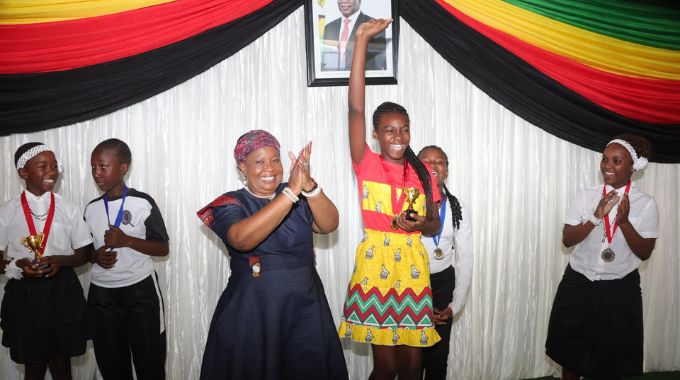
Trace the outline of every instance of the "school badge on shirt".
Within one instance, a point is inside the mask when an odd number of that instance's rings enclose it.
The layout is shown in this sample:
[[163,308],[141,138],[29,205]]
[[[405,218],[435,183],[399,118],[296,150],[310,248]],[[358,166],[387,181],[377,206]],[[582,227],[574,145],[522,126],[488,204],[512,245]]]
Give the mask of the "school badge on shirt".
[[131,212],[128,210],[124,210],[121,221],[123,225],[129,225],[132,227],[134,227],[135,226],[131,224],[132,216]]

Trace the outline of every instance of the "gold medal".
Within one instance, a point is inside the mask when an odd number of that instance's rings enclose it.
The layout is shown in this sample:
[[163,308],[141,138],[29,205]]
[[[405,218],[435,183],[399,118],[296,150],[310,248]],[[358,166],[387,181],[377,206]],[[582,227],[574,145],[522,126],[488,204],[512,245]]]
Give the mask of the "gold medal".
[[391,223],[391,227],[394,231],[395,230],[398,228],[396,220],[396,216],[392,219]]
[[436,247],[434,251],[434,258],[438,260],[439,260],[443,259],[444,255],[443,251],[438,247]]
[[601,257],[603,261],[608,263],[614,261],[615,257],[616,256],[614,251],[610,248],[609,247],[602,251],[601,256]]

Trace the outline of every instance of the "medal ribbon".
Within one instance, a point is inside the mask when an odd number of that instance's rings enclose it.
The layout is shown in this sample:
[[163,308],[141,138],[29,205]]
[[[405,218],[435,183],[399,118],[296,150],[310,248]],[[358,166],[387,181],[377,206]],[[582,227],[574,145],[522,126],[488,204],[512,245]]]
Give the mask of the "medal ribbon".
[[[124,210],[124,205],[128,189],[127,186],[124,186],[121,204],[114,224],[113,225],[117,228],[119,227],[121,223]],[[108,195],[106,192],[103,199],[107,217],[107,223],[109,223],[110,225],[110,220],[108,204]]]
[[[40,255],[42,256],[45,250],[51,227],[51,226],[55,212],[55,200],[54,193],[50,191],[50,204],[48,213],[46,221],[43,230],[43,240],[40,249]],[[28,227],[30,235],[37,235],[37,233],[33,219],[33,218],[30,212],[26,195],[24,190],[21,195],[21,201],[24,214]]]
[[[605,232],[607,239],[608,243],[611,244],[614,235],[618,226],[618,224],[615,220],[611,234],[610,231],[610,226],[611,226],[609,218],[609,214],[608,214],[604,216]],[[632,182],[630,181],[629,181],[624,191],[624,195],[628,194],[630,190]],[[603,188],[603,192],[602,197],[606,196],[606,185],[604,185]]]
[[439,212],[440,216],[440,229],[437,234],[432,236],[433,241],[436,247],[438,247],[443,229],[444,228],[444,224],[446,213],[446,206],[447,198],[448,197],[444,196],[443,197],[441,205]]

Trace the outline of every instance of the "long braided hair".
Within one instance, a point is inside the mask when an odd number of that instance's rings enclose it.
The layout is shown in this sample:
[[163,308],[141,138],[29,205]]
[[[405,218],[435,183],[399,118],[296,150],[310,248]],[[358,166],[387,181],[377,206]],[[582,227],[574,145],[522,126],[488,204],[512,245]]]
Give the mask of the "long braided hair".
[[[426,198],[426,208],[428,216],[436,215],[436,208],[433,199],[433,190],[431,184],[431,179],[429,171],[427,169],[419,159],[409,145],[404,152],[404,157],[407,163],[413,167],[416,172],[420,182],[424,190]],[[409,120],[410,120],[406,109],[401,105],[391,102],[384,102],[377,107],[373,114],[373,128],[377,131],[379,122],[382,116],[389,113],[399,113],[404,115]],[[404,166],[404,170],[406,173],[406,163]]]
[[[452,225],[454,232],[460,227],[460,222],[462,219],[462,213],[460,204],[458,200],[448,189],[445,183],[443,185],[444,193],[447,198],[451,210],[452,216]],[[442,155],[445,159],[446,167],[448,171],[448,167],[449,163],[447,154],[438,146],[434,145],[430,145],[421,149],[418,154],[418,158],[422,155],[425,150],[432,149],[438,150]]]

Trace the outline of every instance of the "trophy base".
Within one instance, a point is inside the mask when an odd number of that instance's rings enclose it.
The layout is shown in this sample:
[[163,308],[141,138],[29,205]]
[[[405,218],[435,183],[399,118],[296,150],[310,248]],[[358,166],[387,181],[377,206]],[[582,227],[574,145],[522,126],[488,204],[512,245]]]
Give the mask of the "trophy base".
[[414,215],[417,215],[417,212],[413,210],[406,210],[404,212],[405,214],[405,218],[410,221],[416,221],[416,218],[414,218]]
[[35,259],[31,262],[35,265],[36,265],[36,269],[38,269],[39,270],[48,268],[49,266],[48,264],[40,263],[41,262],[37,259]]

